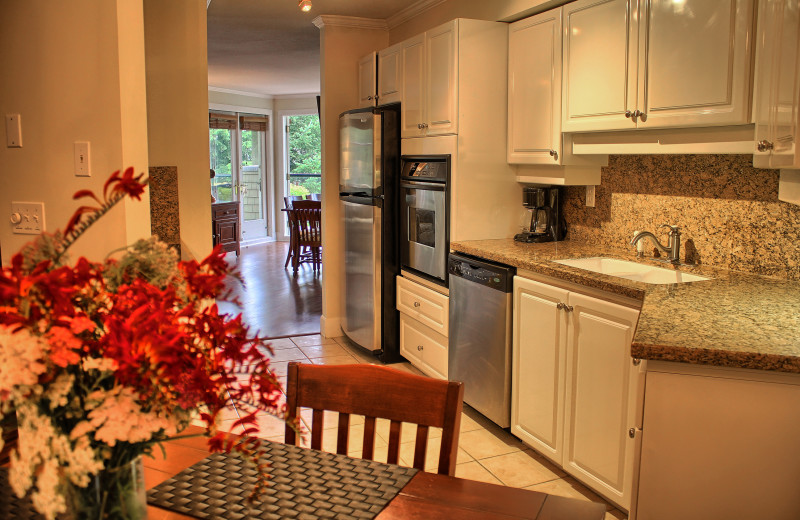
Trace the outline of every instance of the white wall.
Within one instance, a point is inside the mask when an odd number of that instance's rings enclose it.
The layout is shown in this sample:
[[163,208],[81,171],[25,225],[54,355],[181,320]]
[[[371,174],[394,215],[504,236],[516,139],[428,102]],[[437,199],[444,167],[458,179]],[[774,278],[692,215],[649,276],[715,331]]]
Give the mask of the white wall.
[[341,301],[343,270],[343,230],[338,199],[339,145],[338,115],[342,112],[357,107],[357,61],[361,56],[388,46],[388,33],[382,30],[368,29],[330,25],[322,25],[321,30],[321,99],[323,222],[323,293],[321,331],[324,336],[341,336],[340,324],[343,311]]
[[[0,114],[20,113],[22,120],[22,148],[7,148],[4,139],[0,142],[0,215],[9,215],[11,201],[44,201],[47,231],[62,228],[80,203],[70,198],[78,189],[91,189],[100,194],[105,179],[112,172],[132,165],[137,172],[147,172],[148,152],[145,120],[143,23],[141,0],[74,0],[67,2],[29,0],[24,2],[3,2],[0,6],[0,70],[4,71],[0,85]],[[100,221],[76,244],[71,256],[84,255],[97,261],[108,252],[149,234],[149,199],[147,194],[142,202],[119,206]],[[0,237],[4,264],[32,236],[13,234],[8,218],[1,218]],[[73,145],[74,141],[90,141],[92,177],[76,177],[73,173]]]
[[150,160],[151,166],[177,166],[178,177],[179,211],[182,255],[184,259],[203,259],[212,249],[208,132],[207,44],[206,5],[205,0],[182,0],[178,2],[164,2],[160,0],[144,0],[147,85],[147,108]]

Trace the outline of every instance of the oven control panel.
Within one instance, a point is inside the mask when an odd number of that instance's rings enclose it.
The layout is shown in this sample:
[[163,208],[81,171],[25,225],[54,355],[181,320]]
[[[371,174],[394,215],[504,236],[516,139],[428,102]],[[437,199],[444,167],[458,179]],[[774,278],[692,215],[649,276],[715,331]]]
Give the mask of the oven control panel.
[[449,156],[402,156],[401,178],[446,182],[449,165]]

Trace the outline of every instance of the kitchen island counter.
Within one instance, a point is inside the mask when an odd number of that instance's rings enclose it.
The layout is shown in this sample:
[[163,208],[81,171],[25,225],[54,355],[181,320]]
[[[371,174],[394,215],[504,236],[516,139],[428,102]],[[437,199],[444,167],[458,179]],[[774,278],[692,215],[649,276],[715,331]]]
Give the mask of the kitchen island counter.
[[564,241],[539,244],[526,244],[506,239],[451,242],[450,250],[502,263],[539,274],[642,301],[641,313],[631,347],[631,357],[653,360],[800,373],[800,282],[774,278],[704,266],[680,266],[678,270],[711,278],[706,281],[669,284],[648,284],[559,264],[555,260],[601,256],[639,262],[673,270],[670,264],[649,259],[637,259],[633,249],[616,249],[580,242]]

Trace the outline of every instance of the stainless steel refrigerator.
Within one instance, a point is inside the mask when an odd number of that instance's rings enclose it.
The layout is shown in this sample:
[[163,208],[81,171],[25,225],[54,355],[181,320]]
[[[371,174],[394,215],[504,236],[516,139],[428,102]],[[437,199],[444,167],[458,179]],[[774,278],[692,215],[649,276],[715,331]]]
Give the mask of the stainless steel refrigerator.
[[354,342],[377,356],[384,362],[399,361],[399,320],[395,305],[396,292],[395,277],[399,272],[397,191],[398,187],[400,146],[399,105],[353,110],[340,114],[340,201],[344,224],[344,268],[343,299],[344,317],[342,323],[343,332]]

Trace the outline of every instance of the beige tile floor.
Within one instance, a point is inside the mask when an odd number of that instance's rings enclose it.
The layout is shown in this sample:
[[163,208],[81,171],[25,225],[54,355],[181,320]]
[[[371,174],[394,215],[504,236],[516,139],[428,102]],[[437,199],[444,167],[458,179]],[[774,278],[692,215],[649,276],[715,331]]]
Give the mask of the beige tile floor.
[[[465,405],[462,419],[456,470],[457,477],[513,487],[530,489],[551,494],[604,503],[607,507],[606,520],[625,520],[627,516],[558,468],[510,434]],[[374,363],[379,362],[344,337],[328,338],[316,335],[271,340],[274,353],[270,358],[273,371],[285,385],[288,362],[293,361],[320,364]],[[259,420],[260,436],[271,440],[284,441],[284,422],[265,413]],[[414,428],[402,428],[401,437],[400,464],[410,466],[413,458]],[[350,443],[347,451],[354,456],[360,456],[363,431],[363,418],[352,417]],[[388,421],[379,422],[375,446],[375,460],[385,461],[388,449]],[[332,452],[336,450],[336,419],[334,413],[326,413],[324,423],[333,427],[323,435],[323,450]],[[436,471],[441,431],[432,431],[425,471]],[[421,373],[408,363],[398,363],[389,366],[414,373]],[[310,427],[310,414],[301,413],[305,427]],[[224,420],[222,426],[232,424],[235,418]]]

